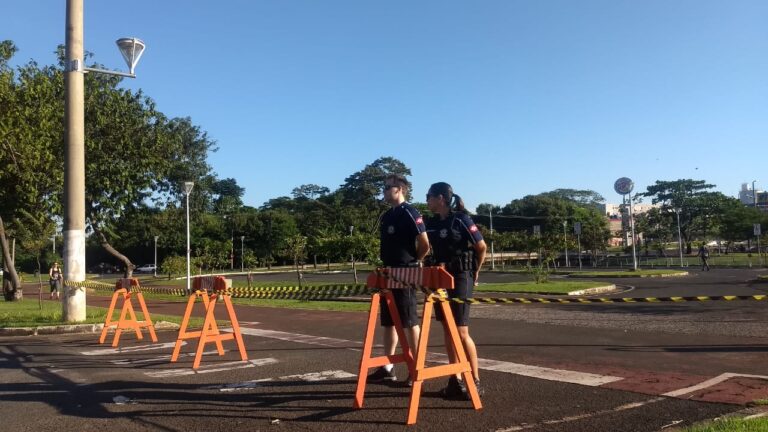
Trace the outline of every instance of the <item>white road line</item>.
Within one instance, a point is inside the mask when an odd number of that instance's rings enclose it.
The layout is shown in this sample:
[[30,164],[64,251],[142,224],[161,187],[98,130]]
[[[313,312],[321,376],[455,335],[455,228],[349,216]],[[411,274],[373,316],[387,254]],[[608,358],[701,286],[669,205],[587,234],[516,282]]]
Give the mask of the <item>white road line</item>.
[[[597,386],[625,379],[620,377],[602,375],[559,369],[555,369],[488,359],[478,359],[479,365],[481,369],[496,371],[554,381],[571,383],[589,386]],[[358,350],[349,346],[362,346],[361,342],[291,333],[262,329],[241,328],[241,332],[244,334],[293,342]],[[428,353],[427,360],[439,363],[448,363],[448,357],[444,354],[438,353]]]
[[241,328],[241,333],[249,335],[300,343],[330,347],[347,348],[351,345],[361,346],[363,342],[345,340],[341,339],[299,334],[279,331],[263,329],[247,328]]
[[768,380],[768,376],[731,373],[725,373],[705,381],[696,385],[665,393],[661,396],[677,397],[716,385],[729,379],[735,377],[742,377]]
[[[296,375],[290,375],[277,378],[276,380],[296,380],[308,382],[317,382],[332,379],[349,379],[357,376],[342,370],[332,370],[330,371],[315,372]],[[280,384],[271,378],[266,378],[262,379],[252,380],[242,382],[227,384],[208,386],[202,387],[202,389],[213,390],[218,390],[221,392],[232,392],[242,390],[246,390],[274,384]]]
[[202,366],[197,369],[186,368],[182,369],[170,369],[148,372],[144,374],[153,378],[164,378],[191,375],[211,373],[238,369],[249,368],[277,363],[278,361],[273,358],[264,358],[262,359],[256,359],[245,361],[236,361]]
[[610,414],[622,411],[641,407],[653,403],[659,402],[666,399],[662,397],[658,397],[643,401],[626,404],[610,409],[603,410],[564,417],[559,419],[545,420],[538,423],[517,425],[502,429],[497,429],[496,432],[512,432],[552,425],[556,425],[598,416],[606,414]]
[[[118,365],[131,365],[145,363],[165,363],[170,362],[171,354],[145,359],[131,359],[115,360],[111,360],[111,363]],[[196,355],[197,354],[193,352],[188,353],[181,353],[178,358],[188,357],[192,357]],[[203,352],[203,355],[207,355],[218,354],[219,351],[213,350]],[[229,350],[224,350],[225,354]]]
[[[582,372],[542,367],[480,358],[477,363],[480,369],[507,373],[552,381],[564,382],[595,387],[625,379],[622,377],[608,376]],[[449,360],[447,355],[440,353],[428,353],[427,360],[436,363],[448,363]]]
[[[155,344],[140,346],[119,348],[104,348],[81,352],[80,354],[89,356],[121,354],[138,352],[173,348],[176,342],[166,342],[168,343]],[[182,345],[186,345],[186,342],[182,341]]]
[[13,354],[10,349],[9,349],[5,346],[0,346],[0,354],[7,355],[13,355]]

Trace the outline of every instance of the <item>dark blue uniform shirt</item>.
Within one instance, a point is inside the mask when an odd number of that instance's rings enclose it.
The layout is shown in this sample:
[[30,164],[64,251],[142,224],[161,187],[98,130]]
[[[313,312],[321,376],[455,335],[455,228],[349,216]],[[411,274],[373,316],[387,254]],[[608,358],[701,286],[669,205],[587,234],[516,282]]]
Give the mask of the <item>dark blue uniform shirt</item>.
[[419,211],[405,202],[388,210],[382,217],[380,227],[380,255],[384,266],[391,267],[404,267],[416,261],[416,238],[419,234],[424,233],[426,229]]
[[467,251],[473,250],[473,245],[484,239],[483,238],[481,232],[468,215],[462,212],[453,212],[445,219],[441,220],[439,214],[427,220],[427,232],[432,249],[435,262],[448,264],[456,257]]

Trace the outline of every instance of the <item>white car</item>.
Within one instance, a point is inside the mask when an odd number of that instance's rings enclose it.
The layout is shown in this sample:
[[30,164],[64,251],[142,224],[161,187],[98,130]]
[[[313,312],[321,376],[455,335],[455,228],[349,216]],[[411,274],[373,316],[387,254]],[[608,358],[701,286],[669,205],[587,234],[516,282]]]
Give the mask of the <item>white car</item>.
[[152,264],[146,264],[135,268],[135,270],[134,271],[138,273],[154,273],[156,269],[156,266]]

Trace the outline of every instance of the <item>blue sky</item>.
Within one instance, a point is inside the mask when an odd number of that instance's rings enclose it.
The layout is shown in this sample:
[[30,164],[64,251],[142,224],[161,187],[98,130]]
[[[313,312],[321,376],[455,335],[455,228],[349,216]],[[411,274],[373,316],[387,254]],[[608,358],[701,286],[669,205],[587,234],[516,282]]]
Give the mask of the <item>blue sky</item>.
[[[726,195],[735,196],[743,182],[757,181],[757,189],[768,189],[766,166],[768,124],[768,1],[721,1],[517,0],[469,2],[447,1],[272,0],[266,1],[135,0],[125,3],[85,0],[85,48],[107,67],[126,70],[113,41],[124,36],[142,37],[148,48],[136,70],[138,79],[124,81],[126,87],[143,89],[168,116],[188,116],[218,142],[220,150],[209,158],[219,178],[233,177],[246,189],[245,204],[256,206],[273,197],[288,195],[298,184],[313,183],[336,189],[348,176],[381,156],[395,156],[412,169],[415,197],[422,197],[431,182],[448,181],[472,209],[483,201],[503,205],[516,198],[559,188],[593,189],[613,203],[621,200],[612,187],[617,177],[631,177],[640,191],[656,180],[705,179]],[[0,39],[12,39],[19,48],[15,64],[34,59],[42,64],[54,63],[53,49],[64,40],[65,0],[16,0],[4,2],[0,22]]]

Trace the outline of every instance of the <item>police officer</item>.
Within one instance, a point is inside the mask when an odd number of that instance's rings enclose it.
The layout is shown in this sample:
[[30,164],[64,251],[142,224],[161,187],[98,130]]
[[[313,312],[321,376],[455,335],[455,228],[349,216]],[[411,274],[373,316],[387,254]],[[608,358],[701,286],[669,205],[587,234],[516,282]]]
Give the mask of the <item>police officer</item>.
[[[380,256],[385,267],[410,267],[420,265],[429,250],[429,244],[423,219],[419,212],[405,200],[410,185],[403,176],[392,174],[386,177],[384,187],[384,200],[392,207],[382,215],[380,222]],[[414,288],[392,289],[393,297],[404,328],[409,337],[409,345],[412,353],[415,353],[420,333],[416,303],[416,294]],[[383,334],[384,350],[387,355],[394,355],[398,340],[393,320],[387,307],[385,299],[381,296],[381,324],[384,328]],[[368,382],[397,381],[392,363],[375,370],[368,378]],[[412,382],[409,376],[408,383]]]
[[[429,241],[432,248],[432,261],[436,264],[442,264],[454,277],[454,289],[449,292],[450,297],[468,298],[473,296],[473,288],[477,283],[480,270],[486,254],[486,245],[480,231],[466,212],[463,201],[458,195],[454,194],[451,185],[442,182],[432,184],[426,197],[429,210],[435,215],[426,222]],[[458,328],[460,338],[471,366],[474,379],[480,393],[478,362],[475,344],[469,333],[469,304],[450,303],[451,310]],[[445,398],[468,398],[466,388],[459,376],[452,376],[442,393]],[[450,346],[446,344],[448,354],[452,361],[456,361],[456,354]],[[444,317],[441,309],[436,309],[437,320],[443,321]],[[446,326],[444,326],[445,340],[449,340]]]

